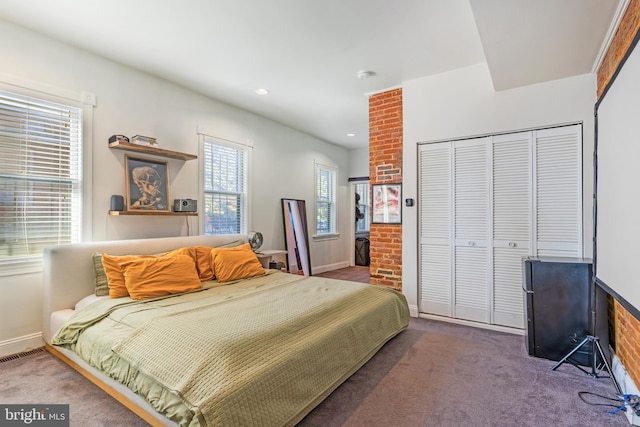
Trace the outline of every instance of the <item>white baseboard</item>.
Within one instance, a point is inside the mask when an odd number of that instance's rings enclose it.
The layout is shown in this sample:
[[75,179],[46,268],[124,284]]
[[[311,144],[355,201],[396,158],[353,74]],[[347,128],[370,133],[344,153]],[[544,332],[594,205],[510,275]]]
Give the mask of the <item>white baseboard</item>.
[[44,341],[41,332],[14,338],[8,340],[0,341],[0,357],[2,357],[24,352],[29,351],[44,346]]
[[337,263],[320,266],[316,266],[312,268],[312,274],[318,274],[343,268],[346,268],[350,266],[349,262],[347,261]]
[[[626,369],[618,357],[614,354],[612,354],[612,371],[623,393],[626,394],[636,395],[640,396],[640,392],[632,379],[628,374]],[[629,422],[635,426],[640,426],[640,417],[636,415],[634,411],[628,409],[625,413]]]
[[410,316],[413,317],[420,317],[419,311],[417,305],[410,305],[408,306],[409,308]]
[[525,335],[525,330],[497,325],[483,323],[441,316],[422,313],[419,313],[418,317],[434,320],[457,324],[490,330],[501,332],[510,333],[516,335]]

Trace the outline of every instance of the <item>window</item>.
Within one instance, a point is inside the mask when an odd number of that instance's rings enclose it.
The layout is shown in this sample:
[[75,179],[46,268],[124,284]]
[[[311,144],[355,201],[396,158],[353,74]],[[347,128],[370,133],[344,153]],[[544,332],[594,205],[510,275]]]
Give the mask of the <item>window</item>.
[[368,182],[366,183],[361,183],[355,184],[356,202],[356,215],[360,212],[360,216],[356,216],[356,232],[368,232],[370,229],[370,187]]
[[315,179],[316,205],[316,233],[320,235],[336,234],[336,183],[337,169],[334,167],[316,163],[315,167],[316,175]]
[[208,136],[204,136],[204,234],[208,235],[231,234],[243,234],[247,232],[247,216],[249,148],[245,146],[216,140]]
[[0,265],[9,261],[24,261],[39,258],[46,246],[74,243],[80,241],[82,218],[81,214],[82,198],[82,109],[11,93],[0,90]]

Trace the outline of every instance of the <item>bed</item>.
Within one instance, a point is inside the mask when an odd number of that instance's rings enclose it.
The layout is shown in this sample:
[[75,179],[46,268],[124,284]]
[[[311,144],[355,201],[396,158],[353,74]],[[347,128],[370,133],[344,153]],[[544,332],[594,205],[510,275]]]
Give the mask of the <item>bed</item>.
[[[388,341],[409,326],[409,312],[405,297],[392,289],[354,282],[288,274],[277,270],[264,269],[250,277],[238,279],[225,275],[226,267],[236,267],[227,256],[246,247],[246,235],[176,237],[84,243],[47,248],[44,254],[43,336],[48,350],[77,370],[152,425],[209,426],[255,425],[291,426],[297,423],[367,361]],[[139,298],[134,285],[130,295],[114,298],[96,295],[95,254],[104,254],[104,260],[135,254],[134,261],[120,262],[128,284],[147,282],[131,272],[141,264],[169,262],[168,251],[172,260],[186,261],[188,256],[173,252],[197,247],[211,248],[211,264],[218,273],[210,280],[200,280],[197,287]],[[202,279],[200,264],[195,260],[196,274]],[[190,273],[179,276],[186,282],[193,280]]]

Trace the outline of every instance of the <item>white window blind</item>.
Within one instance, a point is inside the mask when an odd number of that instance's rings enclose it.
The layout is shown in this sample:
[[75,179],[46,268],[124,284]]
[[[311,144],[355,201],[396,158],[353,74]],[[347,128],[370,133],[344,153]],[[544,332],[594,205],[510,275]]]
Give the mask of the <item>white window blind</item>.
[[248,160],[249,154],[248,148],[243,146],[220,142],[205,136],[204,141],[204,231],[206,235],[235,234],[245,233],[247,229]]
[[0,92],[0,262],[40,256],[44,247],[80,242],[82,196],[81,192],[82,166],[82,109],[6,92]]
[[332,234],[336,233],[336,183],[337,169],[333,167],[316,163],[315,167],[316,173],[316,232],[318,235],[327,234]]

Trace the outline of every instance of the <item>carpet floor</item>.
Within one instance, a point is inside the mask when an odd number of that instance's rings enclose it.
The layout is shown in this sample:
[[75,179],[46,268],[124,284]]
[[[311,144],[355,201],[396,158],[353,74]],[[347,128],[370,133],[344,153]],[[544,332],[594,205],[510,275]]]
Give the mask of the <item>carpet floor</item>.
[[[412,319],[409,328],[385,345],[367,364],[344,383],[300,423],[299,427],[356,426],[579,426],[630,426],[623,412],[609,414],[610,407],[595,404],[613,404],[600,397],[615,397],[615,390],[609,378],[593,378],[567,363],[555,371],[550,371],[555,362],[528,356],[522,336],[425,319]],[[70,403],[70,426],[145,426],[144,422],[82,376],[48,353],[39,353],[0,364],[0,403]],[[579,397],[578,392],[589,392],[587,404]]]
[[300,426],[452,426],[630,426],[623,412],[612,414],[606,412],[615,408],[587,404],[579,397],[578,392],[595,393],[584,398],[591,403],[613,403],[596,396],[615,397],[615,388],[609,378],[593,378],[567,363],[551,372],[555,362],[528,356],[523,337],[515,335],[424,319],[412,319],[408,329],[389,343],[361,370],[356,373],[303,421]]

